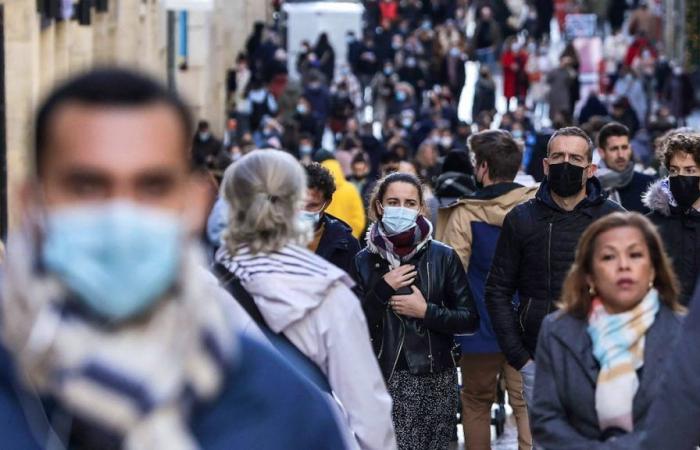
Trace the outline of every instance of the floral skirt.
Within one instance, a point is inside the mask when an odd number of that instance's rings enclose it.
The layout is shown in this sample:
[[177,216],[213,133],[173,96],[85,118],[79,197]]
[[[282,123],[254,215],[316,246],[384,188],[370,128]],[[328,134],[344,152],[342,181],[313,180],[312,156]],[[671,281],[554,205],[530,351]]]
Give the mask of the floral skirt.
[[399,450],[444,450],[448,448],[455,427],[458,404],[458,393],[456,371],[454,369],[434,374],[413,375],[408,371],[396,371],[388,384],[388,389],[393,401],[393,409],[392,414]]

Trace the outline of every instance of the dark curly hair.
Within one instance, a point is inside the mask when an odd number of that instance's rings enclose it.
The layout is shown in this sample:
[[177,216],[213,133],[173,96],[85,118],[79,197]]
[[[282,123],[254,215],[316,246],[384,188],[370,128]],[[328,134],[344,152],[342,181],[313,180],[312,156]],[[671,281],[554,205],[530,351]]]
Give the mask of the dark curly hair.
[[661,152],[663,162],[666,168],[670,170],[670,162],[677,153],[686,153],[692,155],[694,161],[696,165],[700,165],[700,133],[696,133],[689,129],[679,129],[668,132],[662,143]]
[[316,189],[321,192],[326,201],[331,201],[336,188],[334,180],[330,171],[317,162],[313,162],[304,166],[307,174],[307,187],[310,189]]

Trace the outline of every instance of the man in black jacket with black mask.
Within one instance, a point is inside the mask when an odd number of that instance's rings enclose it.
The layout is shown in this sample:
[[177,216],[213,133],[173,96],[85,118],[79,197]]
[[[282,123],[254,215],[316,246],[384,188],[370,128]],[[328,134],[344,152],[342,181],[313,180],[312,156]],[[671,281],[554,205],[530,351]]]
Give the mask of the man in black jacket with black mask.
[[[530,404],[535,370],[534,356],[539,329],[543,318],[556,307],[564,279],[574,259],[575,250],[580,236],[590,223],[609,213],[622,210],[620,206],[607,199],[599,181],[594,176],[597,167],[592,163],[593,143],[584,131],[574,126],[556,130],[548,142],[547,157],[543,161],[546,178],[540,186],[535,198],[516,207],[506,215],[485,289],[485,301],[500,346],[510,365],[521,371],[526,400]],[[517,311],[513,308],[512,299],[516,292],[519,298]]]

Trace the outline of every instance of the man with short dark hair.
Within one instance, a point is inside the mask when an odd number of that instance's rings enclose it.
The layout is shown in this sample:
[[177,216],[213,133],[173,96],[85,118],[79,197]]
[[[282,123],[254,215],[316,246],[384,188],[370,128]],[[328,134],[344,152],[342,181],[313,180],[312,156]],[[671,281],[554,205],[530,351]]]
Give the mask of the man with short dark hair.
[[665,249],[671,257],[675,271],[681,283],[681,293],[680,300],[685,306],[693,294],[700,271],[700,134],[691,132],[679,132],[675,131],[670,133],[662,144],[662,161],[670,176],[651,185],[644,197],[645,204],[653,211],[648,216],[657,227],[664,242]]
[[342,442],[330,409],[319,392],[269,349],[241,335],[234,303],[208,271],[193,237],[198,231],[195,216],[204,210],[204,196],[190,162],[190,115],[183,102],[152,79],[121,69],[101,69],[72,79],[54,91],[39,110],[35,127],[35,172],[23,191],[28,220],[22,233],[12,237],[2,276],[0,331],[0,432],[3,449],[65,448],[135,449],[314,448],[341,449]]
[[[543,165],[546,178],[541,184],[534,198],[512,209],[505,217],[485,289],[485,302],[500,346],[510,365],[521,371],[527,402],[531,401],[535,370],[534,359],[538,333],[543,318],[556,308],[564,279],[574,259],[575,250],[580,236],[590,223],[609,213],[623,209],[608,199],[595,175],[596,167],[592,162],[594,145],[586,133],[577,127],[566,127],[555,131],[549,141]],[[513,308],[513,297],[517,292],[519,299],[517,313]]]
[[645,214],[650,211],[642,202],[642,196],[654,179],[654,177],[636,171],[630,140],[630,134],[627,127],[617,122],[612,122],[603,126],[598,133],[598,151],[601,158],[598,177],[605,191],[609,194],[609,198],[630,211],[635,211]]
[[484,301],[484,288],[504,218],[511,209],[535,196],[536,187],[529,188],[513,182],[522,161],[522,151],[508,132],[499,130],[478,132],[468,139],[469,147],[474,154],[476,182],[482,187],[475,194],[461,199],[446,208],[440,210],[435,237],[456,250],[466,270],[473,296],[482,318],[479,331],[473,336],[459,336],[455,338],[461,347],[460,365],[462,376],[462,417],[467,448],[482,449],[490,447],[490,414],[499,373],[504,373],[509,402],[515,413],[518,430],[519,450],[530,449],[532,445],[526,406],[522,393],[522,378],[518,371],[508,364],[496,338]]
[[334,180],[329,170],[318,163],[313,162],[305,166],[307,177],[307,194],[303,217],[312,225],[314,232],[313,240],[308,244],[308,249],[350,274],[350,269],[355,256],[360,250],[359,241],[353,236],[351,227],[341,220],[327,213],[326,210],[332,199],[336,188]]

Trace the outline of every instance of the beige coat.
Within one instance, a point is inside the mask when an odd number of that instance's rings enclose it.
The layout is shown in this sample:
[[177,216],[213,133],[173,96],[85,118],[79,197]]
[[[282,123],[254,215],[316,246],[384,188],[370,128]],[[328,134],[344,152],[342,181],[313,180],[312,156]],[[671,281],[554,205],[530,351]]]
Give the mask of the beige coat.
[[472,233],[471,222],[482,222],[501,227],[507,213],[516,206],[534,197],[539,186],[516,188],[503,195],[489,199],[464,198],[446,207],[439,209],[435,238],[454,248],[459,256],[466,272],[471,257],[472,239]]

